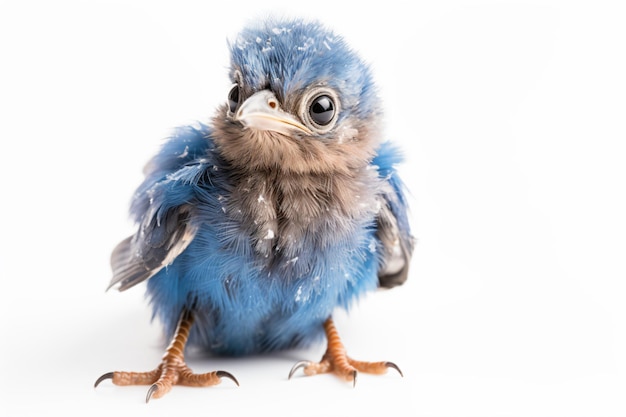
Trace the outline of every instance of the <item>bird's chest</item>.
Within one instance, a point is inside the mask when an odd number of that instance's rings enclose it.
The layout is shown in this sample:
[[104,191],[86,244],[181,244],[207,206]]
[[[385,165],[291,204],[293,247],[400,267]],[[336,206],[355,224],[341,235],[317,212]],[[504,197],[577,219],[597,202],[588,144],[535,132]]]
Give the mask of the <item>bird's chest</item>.
[[[270,265],[282,262],[286,263],[302,256],[303,251],[318,253],[324,252],[357,231],[364,217],[345,209],[346,192],[332,178],[278,175],[274,174],[257,174],[245,177],[234,186],[225,206],[225,213],[248,240],[251,251],[261,262]],[[351,198],[355,203],[360,196],[355,195]]]

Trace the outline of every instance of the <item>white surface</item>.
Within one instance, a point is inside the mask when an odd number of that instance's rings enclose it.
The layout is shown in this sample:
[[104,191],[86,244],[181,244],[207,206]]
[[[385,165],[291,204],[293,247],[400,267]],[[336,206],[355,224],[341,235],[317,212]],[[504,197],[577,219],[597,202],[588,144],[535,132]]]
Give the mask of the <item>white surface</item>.
[[[626,13],[620,2],[582,1],[440,1],[404,6],[394,0],[356,9],[331,1],[238,1],[216,9],[207,2],[62,2],[2,2],[0,9],[0,158],[2,239],[0,274],[4,287],[0,294],[0,416],[48,415],[51,409],[67,415],[232,415],[591,416],[626,415],[625,251],[626,247],[625,57]],[[194,358],[191,363],[195,370],[228,369],[242,382],[239,388],[227,381],[213,389],[176,388],[165,398],[143,405],[146,387],[118,388],[105,381],[96,391],[91,387],[97,375],[113,369],[146,370],[156,365],[162,354],[158,327],[149,324],[149,311],[140,289],[121,294],[103,292],[109,280],[108,256],[113,246],[132,230],[126,214],[128,200],[141,179],[141,168],[173,126],[207,119],[228,94],[226,37],[235,33],[245,21],[270,10],[321,18],[345,36],[374,66],[387,108],[389,136],[407,148],[406,180],[412,192],[412,214],[418,243],[409,282],[404,287],[368,297],[348,316],[338,313],[337,324],[350,354],[361,359],[396,361],[404,371],[405,379],[393,373],[380,377],[361,375],[355,389],[331,376],[285,380],[295,360],[320,358],[324,346],[265,358],[227,359]]]

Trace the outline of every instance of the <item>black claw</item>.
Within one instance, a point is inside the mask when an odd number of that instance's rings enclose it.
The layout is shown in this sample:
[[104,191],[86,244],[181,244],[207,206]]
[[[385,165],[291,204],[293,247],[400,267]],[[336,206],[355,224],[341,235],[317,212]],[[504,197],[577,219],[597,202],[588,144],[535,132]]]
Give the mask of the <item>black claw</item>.
[[158,388],[157,384],[152,384],[154,385],[151,385],[147,393],[146,398],[146,405],[152,397],[152,396],[158,389]]
[[358,373],[357,370],[354,370],[353,373],[353,389],[356,385],[357,377]]
[[94,384],[94,388],[95,388],[103,381],[107,379],[113,379],[114,373],[115,372],[109,372],[104,374],[97,379]]
[[231,373],[224,371],[217,371],[216,374],[218,377],[223,378],[225,377],[230,379],[235,382],[236,385],[239,386],[239,382],[237,380]]
[[399,367],[394,363],[392,362],[387,362],[384,364],[388,367],[386,368],[392,368],[396,370],[400,375],[402,378],[403,376],[403,374]]
[[294,365],[290,371],[288,378],[289,379],[293,378],[292,377],[298,369],[303,368],[304,368],[310,365],[310,362],[308,361],[299,361]]

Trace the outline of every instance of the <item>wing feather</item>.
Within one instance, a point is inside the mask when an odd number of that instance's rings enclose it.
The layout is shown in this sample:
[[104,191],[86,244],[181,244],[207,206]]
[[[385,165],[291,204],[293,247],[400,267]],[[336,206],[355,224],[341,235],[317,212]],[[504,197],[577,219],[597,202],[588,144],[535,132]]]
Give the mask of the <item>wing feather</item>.
[[181,206],[170,209],[162,218],[158,219],[154,216],[147,218],[141,224],[137,233],[125,239],[116,246],[111,255],[111,265],[113,276],[108,288],[118,286],[118,291],[123,291],[136,285],[150,278],[164,267],[172,263],[176,257],[182,253],[193,239],[196,229],[189,223],[190,211],[190,206]]
[[409,266],[413,248],[413,240],[406,230],[401,230],[398,219],[394,214],[389,203],[386,199],[377,217],[377,236],[383,247],[383,258],[378,273],[380,287],[391,288],[402,284],[407,280]]
[[383,247],[382,258],[378,273],[380,286],[388,288],[403,284],[406,280],[414,246],[414,241],[410,228],[408,217],[408,210],[404,184],[401,181],[394,165],[402,161],[402,155],[399,148],[387,143],[387,145],[380,148],[379,153],[373,162],[378,168],[380,176],[385,179],[387,187],[380,196],[380,208],[376,221],[376,234]]

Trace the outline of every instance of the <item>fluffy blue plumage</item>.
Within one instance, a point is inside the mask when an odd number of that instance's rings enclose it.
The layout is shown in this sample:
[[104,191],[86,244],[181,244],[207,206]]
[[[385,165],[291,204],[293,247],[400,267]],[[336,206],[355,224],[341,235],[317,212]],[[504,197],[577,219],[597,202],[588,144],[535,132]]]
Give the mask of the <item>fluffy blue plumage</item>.
[[[155,315],[163,324],[168,335],[172,335],[183,309],[192,309],[195,317],[189,341],[215,354],[240,355],[307,345],[323,336],[323,324],[336,308],[347,308],[365,292],[401,284],[406,276],[412,245],[402,187],[394,167],[401,155],[391,144],[382,141],[378,129],[381,113],[370,70],[343,40],[316,23],[289,21],[271,22],[245,29],[231,44],[233,90],[228,105],[221,106],[211,124],[178,129],[146,167],[146,177],[133,198],[131,212],[139,226],[138,232],[118,245],[112,256],[114,275],[111,285],[118,285],[123,290],[147,279],[147,293]],[[255,97],[267,101],[267,112],[278,112],[260,118],[255,111],[244,114],[244,106]]]

